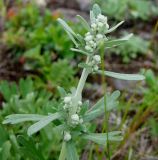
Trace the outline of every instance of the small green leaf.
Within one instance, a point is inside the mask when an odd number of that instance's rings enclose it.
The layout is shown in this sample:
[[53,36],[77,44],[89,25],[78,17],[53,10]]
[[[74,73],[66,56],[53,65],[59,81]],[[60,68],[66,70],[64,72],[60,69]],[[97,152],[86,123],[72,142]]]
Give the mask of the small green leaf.
[[83,140],[84,139],[90,140],[98,144],[102,145],[106,145],[107,140],[107,136],[108,136],[108,140],[111,141],[120,141],[124,138],[121,136],[121,132],[119,131],[116,131],[112,132],[107,133],[109,134],[105,133],[89,133],[82,136]]
[[39,121],[35,123],[28,128],[28,132],[27,132],[29,136],[30,136],[37,132],[53,121],[57,119],[61,118],[61,114],[57,113],[53,113],[55,114],[52,114],[43,118]]
[[0,159],[3,160],[9,160],[10,154],[11,145],[10,141],[6,141],[2,146],[2,150],[0,152]]
[[66,159],[67,160],[79,160],[79,156],[78,156],[74,142],[70,141],[66,143],[66,152],[67,150],[66,154],[67,152]]
[[46,116],[35,114],[14,114],[4,117],[6,118],[3,122],[3,124],[15,124],[27,121],[38,121],[44,118],[45,116],[46,118]]
[[111,95],[109,94],[106,95],[106,99],[103,97],[93,106],[92,107],[83,117],[84,122],[87,122],[92,120],[104,114],[105,106],[105,99],[106,101],[106,110],[109,111],[117,107],[119,102],[117,101],[119,100],[117,100],[120,95],[120,91],[116,90],[118,91],[114,91]]
[[88,31],[90,31],[90,28],[88,23],[87,22],[82,16],[78,15],[77,16],[77,17],[80,21],[84,28]]
[[33,140],[29,138],[30,139],[27,139],[23,136],[19,135],[17,139],[19,144],[20,144],[20,149],[19,147],[20,152],[24,154],[25,157],[30,158],[36,160],[45,160],[45,159],[41,153],[42,152],[38,149],[37,148],[35,145],[34,141]]
[[133,35],[134,34],[130,34],[122,38],[115,40],[110,40],[105,42],[105,48],[111,48],[122,44],[130,39]]
[[113,32],[114,30],[118,28],[118,27],[124,23],[124,21],[122,21],[116,25],[108,30],[107,32],[106,30],[106,34],[109,33]]
[[103,71],[99,70],[101,71],[97,71],[97,73],[106,75],[107,76],[112,77],[118,79],[125,80],[136,81],[143,80],[146,78],[142,75],[136,74],[128,74],[118,73],[107,71]]
[[79,49],[71,48],[71,51],[78,52],[88,56],[91,55],[87,52]]
[[98,4],[94,4],[92,10],[95,16],[96,19],[98,15],[101,14],[101,10]]
[[61,97],[65,97],[67,94],[64,88],[60,87],[59,85],[57,88],[59,92]]

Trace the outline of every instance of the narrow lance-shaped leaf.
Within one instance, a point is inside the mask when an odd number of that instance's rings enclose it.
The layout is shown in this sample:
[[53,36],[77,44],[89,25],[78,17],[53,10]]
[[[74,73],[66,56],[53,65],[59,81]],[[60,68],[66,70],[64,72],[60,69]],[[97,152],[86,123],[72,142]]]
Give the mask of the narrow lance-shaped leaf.
[[59,86],[57,88],[61,97],[65,97],[67,94],[64,88],[63,88]]
[[106,34],[112,32],[118,28],[118,27],[124,23],[124,21],[122,21],[116,25],[108,30],[107,29]]
[[[77,48],[78,46],[78,44],[76,40],[75,40],[76,37],[78,39],[77,35],[75,33],[68,25],[65,21],[60,18],[58,18],[58,21],[63,27],[67,33],[69,37],[73,42],[76,46]],[[75,38],[74,38],[74,37],[75,37]]]
[[122,38],[115,40],[110,40],[105,42],[105,48],[111,48],[122,44],[130,39],[133,35],[134,34],[130,34]]
[[100,145],[106,145],[107,139],[108,136],[108,140],[111,141],[120,141],[124,138],[121,136],[121,132],[119,131],[115,131],[113,132],[109,132],[107,136],[107,133],[89,133],[82,136],[83,140],[84,139],[90,140]]
[[90,27],[86,20],[81,16],[79,15],[77,15],[77,17],[80,21],[83,26],[86,30],[90,31]]
[[96,72],[99,74],[103,74],[110,77],[123,80],[127,80],[134,81],[143,80],[146,78],[142,75],[138,74],[129,74],[117,73],[109,71],[102,71],[100,70]]
[[58,22],[63,26],[65,30],[69,32],[74,36],[76,37],[76,36],[75,32],[71,29],[65,21],[60,18],[58,18]]
[[67,155],[66,156],[67,158],[65,159],[70,160],[79,160],[79,156],[78,156],[76,148],[74,142],[70,141],[66,143],[66,151]]
[[71,52],[72,51],[84,54],[85,55],[89,56],[90,54],[87,52],[79,49],[71,48]]
[[115,91],[110,95],[111,94],[107,95],[106,94],[106,98],[104,101],[104,97],[103,97],[93,106],[92,107],[83,117],[83,118],[85,122],[90,121],[104,114],[105,106],[105,101],[106,99],[106,110],[109,111],[117,107],[118,103],[119,103],[118,100],[117,100],[120,95],[120,91]]
[[6,118],[3,122],[3,124],[15,124],[27,121],[38,121],[44,118],[45,116],[44,115],[32,114],[14,114],[4,117]]
[[60,119],[61,118],[61,114],[59,113],[56,113],[52,114],[43,118],[39,121],[35,123],[28,128],[28,132],[27,132],[29,136],[37,132],[53,121],[57,119]]

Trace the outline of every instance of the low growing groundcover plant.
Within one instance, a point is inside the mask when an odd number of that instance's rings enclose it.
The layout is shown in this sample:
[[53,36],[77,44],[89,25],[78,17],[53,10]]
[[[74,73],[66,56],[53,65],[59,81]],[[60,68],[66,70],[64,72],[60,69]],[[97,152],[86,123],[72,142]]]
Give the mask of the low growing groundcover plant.
[[[88,124],[93,120],[107,112],[111,111],[117,106],[118,102],[117,98],[119,97],[120,93],[119,91],[115,91],[111,94],[106,93],[99,101],[90,108],[89,105],[89,101],[83,101],[82,97],[82,93],[87,77],[91,74],[98,74],[124,80],[143,80],[145,76],[136,74],[122,74],[104,70],[103,55],[100,53],[104,53],[104,49],[113,47],[121,44],[128,40],[132,35],[132,34],[126,36],[120,39],[112,40],[108,40],[107,35],[121,25],[123,21],[110,29],[107,22],[107,18],[101,12],[100,7],[96,4],[94,4],[92,9],[90,12],[90,26],[84,18],[78,15],[77,17],[80,21],[87,31],[87,33],[83,36],[75,32],[69,27],[65,21],[59,18],[58,21],[63,27],[74,44],[76,48],[71,48],[72,51],[81,53],[87,57],[86,63],[82,62],[78,65],[83,69],[80,79],[78,83],[77,88],[73,89],[67,94],[63,87],[58,87],[61,97],[60,103],[58,107],[53,113],[48,113],[48,115],[30,114],[16,114],[8,115],[2,124],[16,124],[28,121],[36,122],[28,128],[27,134],[31,136],[36,133],[49,124],[53,122],[56,124],[56,129],[61,130],[61,135],[62,143],[61,152],[59,156],[59,160],[78,160],[79,158],[75,145],[76,140],[79,139],[84,140],[82,141],[88,140],[92,141],[100,145],[106,146],[108,141],[121,141],[122,139],[121,131],[117,131],[102,133],[91,133]],[[108,160],[110,157],[108,154]]]

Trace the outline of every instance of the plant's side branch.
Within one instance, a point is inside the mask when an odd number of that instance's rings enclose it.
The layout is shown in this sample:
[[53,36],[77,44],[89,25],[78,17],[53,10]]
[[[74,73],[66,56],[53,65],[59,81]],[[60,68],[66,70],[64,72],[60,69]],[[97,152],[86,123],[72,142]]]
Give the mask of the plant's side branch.
[[[79,82],[77,86],[76,92],[74,96],[73,100],[72,104],[73,102],[73,107],[71,113],[71,114],[75,114],[77,109],[77,105],[78,101],[82,101],[82,92],[88,76],[90,74],[91,70],[88,68],[84,68],[81,75]],[[86,62],[86,64],[88,64],[90,60],[90,58],[92,57],[88,56]]]

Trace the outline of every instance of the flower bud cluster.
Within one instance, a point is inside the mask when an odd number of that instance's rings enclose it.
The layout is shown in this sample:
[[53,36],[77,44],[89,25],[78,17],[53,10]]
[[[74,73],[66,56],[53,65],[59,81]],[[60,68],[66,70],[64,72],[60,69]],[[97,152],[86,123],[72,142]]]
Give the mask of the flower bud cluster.
[[100,68],[97,66],[101,63],[101,59],[100,55],[94,55],[91,62],[88,64],[92,67],[92,71],[96,71]]
[[80,115],[76,114],[72,114],[74,115],[71,115],[71,123],[75,125],[82,124],[83,123],[83,119],[78,116]]
[[95,21],[95,23],[94,21],[91,25],[91,32],[87,32],[85,35],[85,38],[84,39],[86,43],[85,49],[89,52],[93,52],[97,47],[97,46],[101,41],[106,40],[106,36],[104,35],[105,31],[109,28],[109,26],[107,22],[107,17],[103,16],[105,15],[99,14]]
[[92,31],[97,32],[103,32],[101,31],[105,30],[109,29],[109,26],[107,22],[107,17],[101,14],[99,14],[96,19],[95,22],[94,21],[91,25]]
[[68,96],[64,98],[64,104],[66,104],[62,107],[65,109],[67,109],[71,106],[72,102],[72,98],[69,96]]

